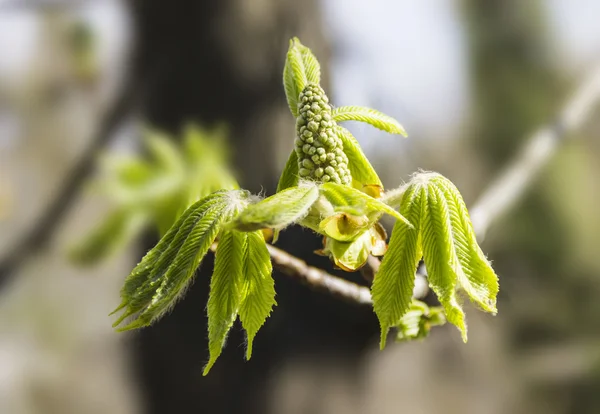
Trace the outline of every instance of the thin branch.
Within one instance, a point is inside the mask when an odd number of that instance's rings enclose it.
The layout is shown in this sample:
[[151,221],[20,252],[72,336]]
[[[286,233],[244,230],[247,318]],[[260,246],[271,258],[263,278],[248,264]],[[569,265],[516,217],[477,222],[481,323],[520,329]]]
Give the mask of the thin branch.
[[104,115],[95,134],[91,139],[91,143],[75,164],[66,175],[67,179],[55,198],[51,201],[48,207],[25,235],[0,261],[0,290],[10,278],[29,256],[44,247],[69,211],[73,201],[84,183],[93,170],[94,160],[98,153],[110,140],[129,112],[133,102],[134,96],[132,82],[130,81],[125,83],[120,93]]
[[512,208],[522,196],[541,170],[555,153],[560,143],[579,129],[588,118],[597,104],[600,97],[600,67],[597,67],[587,79],[582,82],[573,95],[563,108],[556,121],[551,125],[540,128],[527,141],[524,147],[511,164],[489,185],[472,208],[470,214],[478,240],[482,241],[490,225]]
[[327,293],[340,299],[354,303],[364,305],[372,305],[371,295],[369,288],[355,284],[346,280],[330,274],[321,269],[310,266],[302,260],[278,248],[271,245],[267,245],[273,264],[276,269],[315,290]]

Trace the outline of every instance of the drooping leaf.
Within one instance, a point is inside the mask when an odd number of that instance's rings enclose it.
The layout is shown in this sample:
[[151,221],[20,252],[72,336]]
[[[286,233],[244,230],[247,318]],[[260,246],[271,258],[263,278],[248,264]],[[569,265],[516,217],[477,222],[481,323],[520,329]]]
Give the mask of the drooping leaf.
[[463,271],[458,274],[459,278],[458,283],[468,296],[487,312],[496,313],[496,297],[499,290],[498,279],[489,262],[478,245],[473,227],[469,217],[468,211],[460,193],[453,183],[441,175],[438,175],[430,181],[437,186],[443,193],[447,201],[450,214],[450,221],[452,228],[453,239],[458,258]]
[[277,188],[277,192],[280,192],[290,187],[297,186],[299,178],[298,173],[298,160],[296,151],[292,150],[287,162],[281,175],[279,181]]
[[120,209],[110,214],[108,218],[81,241],[74,246],[69,253],[70,258],[75,262],[82,265],[90,265],[96,263],[112,254],[132,240],[145,226],[148,221],[147,215],[134,211],[129,211],[125,209]]
[[251,359],[253,341],[258,331],[262,326],[276,304],[275,298],[274,281],[272,277],[272,266],[269,253],[263,236],[260,231],[248,233],[248,245],[246,250],[245,263],[245,268],[242,291],[243,301],[239,311],[239,315],[243,327],[247,333],[247,344],[246,359]]
[[450,214],[448,204],[442,192],[434,185],[426,185],[426,201],[424,205],[422,220],[422,236],[423,254],[428,273],[428,280],[431,287],[444,307],[447,320],[456,326],[461,332],[463,340],[467,341],[467,331],[464,313],[457,297],[456,291],[458,280],[465,275],[459,275],[462,271],[454,244],[450,221]]
[[[121,293],[122,303],[111,315],[127,307],[126,312],[112,325],[115,327],[120,324],[123,320],[139,311],[143,308],[145,303],[149,302],[152,298],[152,289],[150,275],[152,271],[157,269],[160,259],[162,258],[160,270],[164,273],[169,265],[174,256],[174,252],[181,248],[186,234],[196,222],[196,217],[194,216],[198,211],[203,212],[212,206],[216,201],[216,197],[209,196],[196,203],[187,210],[183,214],[159,241],[155,247],[148,252],[125,280]],[[169,252],[169,256],[165,255]]]
[[378,219],[380,214],[376,213],[386,213],[401,221],[407,226],[412,227],[412,224],[401,214],[392,208],[378,200],[354,188],[345,185],[329,182],[321,185],[320,188],[323,195],[330,201],[334,208],[339,207],[350,207],[363,214]]
[[352,134],[346,129],[338,126],[335,130],[343,145],[344,152],[348,158],[348,167],[352,176],[353,186],[361,191],[366,186],[376,186],[383,190],[383,185],[376,172],[363,152],[358,142]]
[[429,307],[423,302],[417,300],[413,300],[410,305],[408,310],[400,320],[396,327],[397,331],[396,336],[396,341],[405,341],[424,338],[429,334],[431,327],[443,325],[446,321],[441,307]]
[[[465,204],[457,188],[447,179],[439,174],[426,172],[415,175],[409,184],[382,196],[383,201],[394,205],[400,200],[400,211],[403,212],[404,203],[415,194],[421,194],[420,199],[421,207],[417,225],[417,218],[409,217],[419,231],[419,239],[423,254],[423,258],[428,271],[428,281],[443,306],[447,320],[458,327],[465,342],[467,338],[467,333],[463,310],[457,294],[457,289],[463,289],[471,299],[480,305],[483,310],[496,313],[496,297],[498,290],[498,279],[477,243]],[[385,270],[385,264],[389,257],[398,257],[397,254],[387,254],[380,268]],[[390,247],[390,251],[394,249],[394,230]]]
[[243,298],[242,294],[244,286],[245,259],[248,247],[248,233],[233,231],[225,231],[220,238],[215,255],[214,273],[211,278],[210,292],[207,306],[208,322],[208,333],[210,358],[204,369],[203,376],[208,373],[220,355],[227,335],[237,317]]
[[422,255],[420,235],[422,207],[425,195],[424,189],[413,187],[405,193],[400,206],[400,213],[410,221],[414,227],[410,228],[400,221],[395,224],[387,251],[372,284],[372,294],[374,309],[380,322],[381,330],[380,346],[382,350],[385,346],[388,332],[391,327],[396,326],[407,310],[411,302],[414,286],[416,270]]
[[147,326],[164,314],[183,292],[191,280],[200,262],[217,236],[223,222],[229,220],[247,194],[242,191],[220,191],[204,198],[190,207],[150,252],[142,260],[126,280],[122,292],[123,302],[117,310],[126,308],[122,316],[114,323],[116,327],[126,318],[140,312],[133,321],[119,330],[128,330]]
[[243,231],[252,231],[267,228],[281,229],[299,220],[306,215],[311,206],[317,199],[319,195],[318,186],[308,183],[297,187],[290,187],[263,200],[249,206],[239,214],[231,224],[231,227]]
[[377,128],[390,133],[402,135],[406,137],[407,135],[403,127],[395,119],[376,110],[357,106],[344,106],[333,109],[333,119],[338,122],[347,121],[358,121],[367,123]]

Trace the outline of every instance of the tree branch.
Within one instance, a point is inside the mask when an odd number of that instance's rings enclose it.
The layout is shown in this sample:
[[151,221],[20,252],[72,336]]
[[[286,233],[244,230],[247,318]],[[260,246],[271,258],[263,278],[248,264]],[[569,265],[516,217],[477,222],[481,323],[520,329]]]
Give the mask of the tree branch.
[[555,153],[560,143],[579,129],[588,118],[597,104],[600,97],[600,67],[597,67],[579,86],[571,98],[567,102],[554,123],[539,129],[528,139],[524,147],[507,167],[486,189],[472,208],[470,214],[478,240],[482,241],[490,225],[507,212],[522,196],[540,171]]
[[315,267],[310,266],[304,261],[278,248],[268,244],[267,247],[269,251],[273,264],[276,269],[308,286],[312,289],[326,293],[343,300],[363,305],[371,305],[372,302],[369,288],[354,283],[330,274],[323,270]]

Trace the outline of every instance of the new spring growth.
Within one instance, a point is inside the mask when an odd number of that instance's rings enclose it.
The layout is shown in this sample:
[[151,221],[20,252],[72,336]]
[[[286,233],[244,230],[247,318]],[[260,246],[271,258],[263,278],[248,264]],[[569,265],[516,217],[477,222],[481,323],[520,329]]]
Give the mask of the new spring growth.
[[299,115],[296,121],[296,127],[297,137],[295,143],[295,150],[298,156],[299,176],[303,178],[321,182],[327,182],[331,181],[340,184],[350,184],[352,178],[348,166],[348,159],[343,150],[342,141],[334,131],[336,124],[333,119],[331,107],[323,89],[317,84],[309,83],[300,94],[298,101],[298,109]]

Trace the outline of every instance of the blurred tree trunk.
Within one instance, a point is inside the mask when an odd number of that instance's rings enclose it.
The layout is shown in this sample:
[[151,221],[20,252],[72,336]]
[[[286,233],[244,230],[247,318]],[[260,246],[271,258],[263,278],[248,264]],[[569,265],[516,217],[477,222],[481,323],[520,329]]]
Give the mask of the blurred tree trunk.
[[[295,35],[312,48],[326,69],[327,51],[322,33],[318,1],[237,0],[217,1],[182,0],[167,2],[142,0],[132,2],[139,40],[138,70],[143,90],[143,115],[152,124],[175,132],[186,123],[193,120],[207,126],[222,122],[229,126],[241,184],[254,192],[273,193],[280,172],[293,145],[294,121],[288,110],[282,85],[282,70],[289,39]],[[355,361],[368,340],[377,334],[378,325],[371,310],[332,300],[275,274],[279,305],[258,336],[251,363],[243,360],[243,337],[237,324],[232,330],[227,347],[207,378],[200,375],[208,357],[205,307],[213,259],[207,257],[196,277],[195,285],[169,316],[134,337],[134,352],[146,393],[147,413],[233,412],[268,413],[273,383],[269,381],[274,369],[294,356],[310,354],[313,365],[333,355]],[[281,247],[313,263],[332,270],[328,261],[311,253],[322,243],[311,233],[292,228],[283,234],[279,243]],[[328,396],[322,392],[303,403],[316,408]],[[311,386],[319,382],[318,373],[312,372]],[[156,241],[149,240],[146,248]]]

